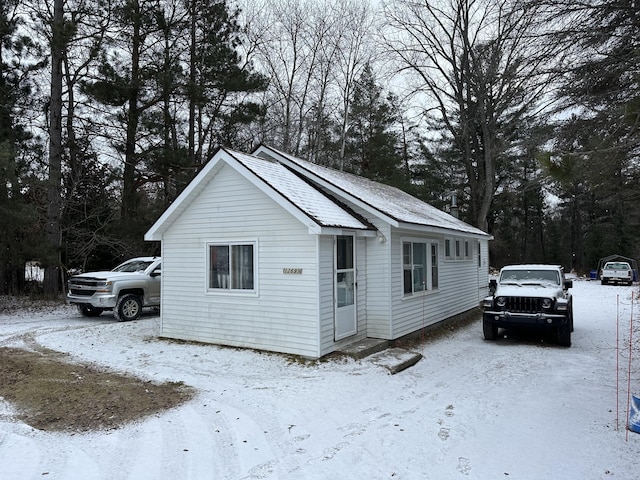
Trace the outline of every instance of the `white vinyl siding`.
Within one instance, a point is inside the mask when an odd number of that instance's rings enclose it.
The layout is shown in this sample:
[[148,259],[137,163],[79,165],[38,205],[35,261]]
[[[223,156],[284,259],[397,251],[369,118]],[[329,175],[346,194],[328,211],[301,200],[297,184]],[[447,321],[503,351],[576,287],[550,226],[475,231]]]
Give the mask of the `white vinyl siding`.
[[[391,301],[392,291],[390,284],[392,280],[392,270],[390,250],[391,246],[391,228],[387,224],[374,218],[373,223],[379,231],[379,237],[362,239],[359,247],[358,270],[358,291],[363,305],[359,305],[358,315],[359,321],[359,332],[365,332],[367,337],[388,339],[391,331],[392,307]],[[357,213],[364,214],[360,209],[354,208]]]
[[[230,167],[223,167],[213,180],[163,235],[163,255],[162,336],[298,354],[311,357],[318,357],[317,244],[316,236],[308,234],[308,229]],[[207,293],[207,244],[246,243],[246,239],[255,239],[256,257],[259,261],[256,284],[256,295],[248,296],[218,291],[213,295]]]
[[[398,265],[392,275],[391,283],[393,316],[391,322],[392,331],[388,339],[395,339],[411,333],[425,327],[478,307],[479,303],[479,296],[485,292],[488,284],[488,270],[485,275],[478,267],[476,261],[468,262],[445,262],[445,237],[435,240],[425,237],[424,242],[438,243],[438,289],[418,295],[406,296],[403,291],[402,244],[408,232],[399,232],[394,235],[391,251],[393,264]],[[464,238],[458,238],[462,255],[464,255]],[[452,249],[451,253],[455,255],[455,243],[453,237],[451,241]],[[479,243],[486,249],[487,241],[482,239]],[[469,242],[476,242],[476,239],[468,239]],[[416,242],[416,238],[412,235],[411,239]]]

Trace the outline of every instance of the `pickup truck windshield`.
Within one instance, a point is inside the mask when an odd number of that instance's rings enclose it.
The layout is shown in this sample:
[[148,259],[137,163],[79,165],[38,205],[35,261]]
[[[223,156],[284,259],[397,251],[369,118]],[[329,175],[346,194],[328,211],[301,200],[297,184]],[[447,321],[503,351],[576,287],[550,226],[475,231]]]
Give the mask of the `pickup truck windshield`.
[[143,271],[151,265],[152,261],[133,261],[122,264],[111,271],[118,272],[134,272]]
[[509,283],[524,284],[547,284],[549,283],[559,285],[560,281],[559,272],[552,270],[503,270],[500,279],[501,284]]

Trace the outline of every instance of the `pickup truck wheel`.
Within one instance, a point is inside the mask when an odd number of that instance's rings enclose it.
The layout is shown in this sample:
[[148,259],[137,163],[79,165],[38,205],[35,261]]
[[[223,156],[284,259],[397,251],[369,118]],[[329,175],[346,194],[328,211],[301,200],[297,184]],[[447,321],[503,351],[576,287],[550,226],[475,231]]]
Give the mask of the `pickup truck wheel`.
[[497,338],[498,332],[498,326],[494,324],[490,321],[483,319],[483,329],[484,339],[487,340],[494,340]]
[[557,332],[557,341],[559,345],[567,347],[571,347],[571,326],[568,322],[566,325],[559,326]]
[[120,297],[117,302],[116,306],[114,310],[114,315],[118,321],[130,321],[138,319],[142,311],[142,301],[137,295],[131,294],[127,294]]
[[83,316],[88,317],[96,317],[100,315],[103,311],[103,309],[98,307],[94,307],[90,305],[78,305],[78,309]]

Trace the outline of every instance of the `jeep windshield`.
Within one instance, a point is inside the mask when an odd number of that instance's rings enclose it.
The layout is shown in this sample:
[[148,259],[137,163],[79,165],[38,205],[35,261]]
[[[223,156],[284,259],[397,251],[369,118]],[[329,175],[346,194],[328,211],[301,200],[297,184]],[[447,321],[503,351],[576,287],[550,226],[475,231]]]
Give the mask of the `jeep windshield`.
[[135,261],[126,262],[114,268],[112,271],[117,272],[141,272],[147,269],[153,262],[151,261],[133,260]]
[[500,277],[500,284],[529,285],[542,285],[546,284],[559,285],[560,281],[559,272],[552,270],[526,270],[503,270]]

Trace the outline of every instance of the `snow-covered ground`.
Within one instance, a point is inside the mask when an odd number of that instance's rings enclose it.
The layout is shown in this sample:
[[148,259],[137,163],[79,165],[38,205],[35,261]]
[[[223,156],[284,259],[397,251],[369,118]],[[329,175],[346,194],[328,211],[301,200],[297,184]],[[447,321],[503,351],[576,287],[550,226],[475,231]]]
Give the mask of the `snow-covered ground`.
[[[80,360],[130,372],[147,379],[183,381],[199,390],[195,399],[178,408],[113,431],[71,435],[40,432],[14,419],[9,404],[0,400],[0,480],[49,479],[411,479],[457,479],[634,479],[640,476],[640,435],[626,430],[630,319],[639,324],[640,305],[632,306],[632,296],[639,288],[603,286],[596,282],[576,281],[573,291],[575,302],[575,330],[570,350],[522,338],[484,342],[479,321],[421,346],[422,361],[395,376],[368,361],[334,360],[306,365],[291,363],[283,356],[203,345],[183,344],[156,339],[160,318],[151,315],[132,323],[117,323],[109,313],[95,319],[84,319],[68,306],[39,314],[0,315],[0,347],[38,344],[68,353]],[[631,376],[631,392],[640,396],[640,353],[635,342]],[[616,322],[620,324],[617,343]]]

